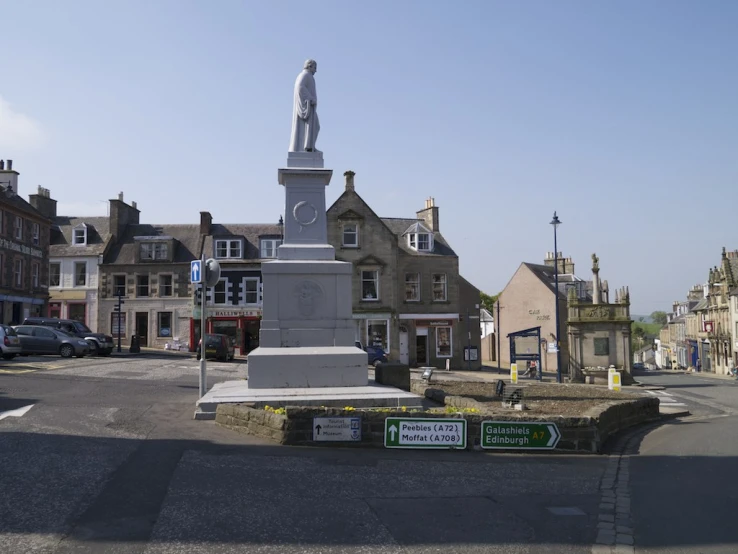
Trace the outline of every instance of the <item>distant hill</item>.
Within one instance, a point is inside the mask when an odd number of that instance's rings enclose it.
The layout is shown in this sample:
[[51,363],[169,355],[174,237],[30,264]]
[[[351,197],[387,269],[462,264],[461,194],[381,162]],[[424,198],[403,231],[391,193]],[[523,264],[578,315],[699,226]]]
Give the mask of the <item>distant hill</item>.
[[647,323],[648,324],[653,323],[653,321],[650,316],[651,315],[639,315],[631,314],[631,319],[637,322],[639,322],[643,317],[643,323]]

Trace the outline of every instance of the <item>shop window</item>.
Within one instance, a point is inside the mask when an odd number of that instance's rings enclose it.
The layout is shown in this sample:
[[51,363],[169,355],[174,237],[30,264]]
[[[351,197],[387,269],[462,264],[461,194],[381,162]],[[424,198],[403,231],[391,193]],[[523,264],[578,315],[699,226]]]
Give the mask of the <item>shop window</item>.
[[411,302],[412,301],[420,301],[420,273],[406,273],[405,276],[405,301]]
[[383,348],[385,352],[389,352],[389,320],[367,320],[367,336],[366,345],[371,346],[375,346]]
[[49,263],[49,287],[56,287],[60,286],[60,271],[61,263]]
[[116,338],[119,336],[124,337],[126,336],[126,313],[124,312],[119,313],[114,311],[111,315],[111,335]]
[[68,318],[82,323],[86,323],[86,304],[82,303],[69,303],[68,306]]
[[86,262],[74,262],[74,280],[75,286],[86,286],[86,266]]
[[157,317],[157,337],[164,337],[168,338],[172,336],[172,312],[158,312]]
[[452,327],[436,327],[436,357],[452,357]]
[[432,274],[432,281],[433,301],[447,301],[447,285],[446,274]]
[[379,299],[378,290],[379,287],[378,270],[364,270],[361,272],[362,278],[362,300],[374,301]]
[[359,244],[358,241],[358,223],[347,223],[343,225],[342,240],[342,246],[352,248],[357,248]]
[[160,286],[159,287],[159,295],[162,297],[169,297],[173,296],[173,279],[172,275],[159,275]]
[[49,303],[48,308],[48,317],[57,318],[61,318],[61,303]]
[[149,275],[137,275],[136,294],[137,297],[149,297]]
[[113,275],[113,296],[126,296],[126,275]]

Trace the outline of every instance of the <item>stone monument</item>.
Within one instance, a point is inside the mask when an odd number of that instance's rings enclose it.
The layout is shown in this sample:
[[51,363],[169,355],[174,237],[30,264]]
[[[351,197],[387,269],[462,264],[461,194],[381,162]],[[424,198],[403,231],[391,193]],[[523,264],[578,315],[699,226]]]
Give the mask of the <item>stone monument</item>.
[[332,170],[324,168],[323,153],[315,148],[319,126],[317,111],[317,96],[314,77],[317,67],[315,60],[307,60],[295,83],[291,142],[285,168],[278,169],[278,182],[286,188],[284,243],[279,247],[277,260],[262,263],[263,295],[263,314],[260,333],[260,346],[248,355],[248,389],[364,386],[368,385],[367,354],[354,346],[354,324],[352,318],[352,263],[335,261],[334,248],[328,244],[327,233],[325,190],[332,176]]

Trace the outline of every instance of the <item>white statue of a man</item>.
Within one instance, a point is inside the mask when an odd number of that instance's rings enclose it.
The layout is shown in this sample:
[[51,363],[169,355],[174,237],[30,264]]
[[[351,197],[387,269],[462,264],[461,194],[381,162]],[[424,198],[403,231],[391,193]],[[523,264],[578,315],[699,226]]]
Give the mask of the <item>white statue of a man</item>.
[[292,129],[289,152],[319,152],[315,147],[320,126],[317,111],[317,96],[314,75],[317,70],[317,64],[315,60],[309,59],[305,62],[303,71],[297,77],[294,89],[294,103]]

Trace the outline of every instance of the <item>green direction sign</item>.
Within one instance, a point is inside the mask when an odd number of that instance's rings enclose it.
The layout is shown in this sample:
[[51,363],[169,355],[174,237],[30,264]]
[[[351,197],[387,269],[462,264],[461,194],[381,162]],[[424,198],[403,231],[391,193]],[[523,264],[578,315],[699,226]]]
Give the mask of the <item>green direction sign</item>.
[[466,449],[467,422],[463,419],[407,418],[388,417],[385,421],[385,428],[384,443],[386,448],[414,448],[437,449]]
[[481,446],[485,449],[515,449],[548,450],[554,449],[562,436],[555,423],[543,422],[483,421],[481,425]]

